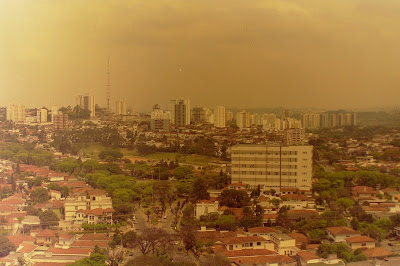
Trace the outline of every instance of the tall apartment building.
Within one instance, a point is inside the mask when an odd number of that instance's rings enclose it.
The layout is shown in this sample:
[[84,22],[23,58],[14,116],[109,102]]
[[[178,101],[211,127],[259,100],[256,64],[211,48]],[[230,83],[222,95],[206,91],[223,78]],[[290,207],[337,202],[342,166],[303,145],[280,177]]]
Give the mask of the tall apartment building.
[[236,122],[237,126],[241,129],[246,128],[250,128],[251,126],[250,113],[243,110],[242,112],[238,112],[236,115]]
[[171,100],[170,102],[171,118],[171,123],[173,123],[176,127],[180,127],[188,125],[190,125],[191,120],[190,109],[190,102],[189,100],[181,99],[177,99],[175,100]]
[[357,124],[356,117],[356,113],[332,113],[328,112],[326,113],[321,113],[303,114],[302,119],[304,128],[318,128],[323,127],[350,126],[354,126]]
[[25,110],[25,106],[21,105],[17,105],[9,104],[7,107],[6,114],[6,118],[8,121],[19,122],[24,122],[26,113]]
[[76,98],[76,105],[80,106],[81,108],[85,110],[89,110],[91,113],[90,112],[90,117],[95,117],[95,96],[87,94],[83,95],[78,95]]
[[191,122],[193,122],[197,124],[200,124],[206,122],[206,109],[202,107],[193,107],[191,111]]
[[68,114],[55,114],[53,117],[53,125],[55,130],[63,130],[68,129]]
[[120,115],[125,115],[127,114],[126,109],[126,103],[124,99],[120,99],[116,101],[116,110],[115,114],[119,116]]
[[156,105],[154,105],[152,113],[151,111],[150,122],[150,126],[151,130],[163,130],[168,131],[170,128],[170,112],[165,112],[164,109],[163,111],[157,103]]
[[298,145],[305,144],[307,139],[306,138],[305,133],[305,129],[301,128],[286,128],[284,131],[284,145]]
[[234,115],[232,111],[226,111],[226,122],[230,122],[233,121],[234,117]]
[[223,128],[226,127],[226,112],[225,107],[221,106],[216,106],[214,110],[214,126],[219,128]]
[[46,123],[48,121],[47,118],[48,113],[47,109],[41,108],[43,109],[38,109],[37,112],[37,122],[40,123]]
[[51,121],[54,122],[54,115],[58,114],[58,107],[51,107]]
[[241,182],[248,184],[253,187],[257,187],[259,185],[265,189],[273,189],[278,190],[281,188],[296,188],[309,191],[312,187],[312,166],[313,146],[291,146],[245,145],[244,144],[232,146],[231,151],[231,163],[232,183]]

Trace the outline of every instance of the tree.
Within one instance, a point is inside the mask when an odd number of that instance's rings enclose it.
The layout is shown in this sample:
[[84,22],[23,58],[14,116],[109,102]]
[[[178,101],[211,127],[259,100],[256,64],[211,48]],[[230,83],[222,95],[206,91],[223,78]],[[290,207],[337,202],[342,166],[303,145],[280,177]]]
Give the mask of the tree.
[[107,256],[102,254],[96,253],[92,253],[89,258],[86,258],[82,259],[70,264],[67,265],[70,266],[102,266],[106,265],[105,262],[107,260]]
[[187,226],[182,227],[180,233],[181,238],[184,244],[185,248],[188,254],[191,250],[195,255],[196,253],[194,249],[196,245],[195,228],[196,227],[189,225],[185,225]]
[[207,190],[209,186],[207,180],[204,178],[198,178],[194,181],[191,196],[193,200],[193,202],[196,202],[200,200],[208,200],[210,199],[210,195],[208,191]]
[[36,202],[40,203],[44,203],[48,201],[50,197],[48,193],[47,189],[43,188],[38,188],[31,192],[30,197]]
[[325,235],[325,231],[324,231],[320,229],[314,229],[309,232],[308,231],[308,236],[310,240],[314,243],[320,243],[323,238],[324,240]]
[[248,192],[230,189],[228,190],[224,190],[219,197],[220,204],[221,206],[225,206],[233,208],[242,208],[250,205],[250,199],[247,193]]
[[173,170],[173,177],[177,180],[181,180],[189,178],[192,176],[193,176],[193,170],[188,166],[179,166]]
[[235,232],[237,228],[237,223],[234,216],[232,215],[221,215],[216,222],[216,229],[219,230],[227,230]]
[[44,228],[47,228],[51,226],[58,226],[59,222],[59,219],[57,215],[51,210],[46,210],[48,211],[44,211],[39,217],[41,224]]
[[16,249],[16,248],[12,242],[6,237],[2,235],[0,235],[0,257],[3,257],[8,255],[11,251],[15,251]]
[[202,266],[227,266],[231,265],[230,261],[224,256],[219,254],[215,254],[217,255],[209,255],[199,264]]
[[242,213],[243,215],[239,222],[240,226],[244,228],[245,231],[247,232],[249,228],[260,226],[262,226],[262,219],[259,219],[250,207],[244,207]]

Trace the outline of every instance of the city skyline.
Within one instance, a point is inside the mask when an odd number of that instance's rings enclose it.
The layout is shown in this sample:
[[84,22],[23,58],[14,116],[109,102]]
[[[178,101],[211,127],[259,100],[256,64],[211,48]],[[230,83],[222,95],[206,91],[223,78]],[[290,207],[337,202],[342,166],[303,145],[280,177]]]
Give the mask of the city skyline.
[[105,106],[107,78],[107,63],[110,56],[111,86],[111,103],[122,97],[138,111],[150,111],[154,102],[165,106],[170,98],[183,97],[192,100],[192,106],[222,106],[242,108],[282,106],[288,108],[311,107],[331,109],[344,108],[348,109],[393,106],[398,106],[400,76],[396,74],[400,68],[398,48],[400,41],[399,27],[400,21],[398,1],[337,1],[333,2],[307,1],[221,1],[217,3],[206,1],[193,5],[181,0],[167,1],[133,1],[121,3],[89,1],[82,2],[60,1],[41,4],[30,1],[2,1],[0,26],[1,43],[0,84],[1,96],[0,105],[5,106],[9,103],[20,103],[28,106],[64,106],[73,104],[75,95],[87,93],[93,94],[101,106]]

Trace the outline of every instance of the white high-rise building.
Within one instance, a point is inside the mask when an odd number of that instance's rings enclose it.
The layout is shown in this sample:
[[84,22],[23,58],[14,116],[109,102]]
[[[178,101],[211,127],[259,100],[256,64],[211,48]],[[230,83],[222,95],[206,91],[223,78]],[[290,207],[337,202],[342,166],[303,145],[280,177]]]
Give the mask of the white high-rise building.
[[170,103],[171,119],[171,123],[178,127],[189,125],[191,120],[190,113],[190,101],[182,98],[182,99],[171,100]]
[[125,115],[127,114],[126,109],[126,104],[124,99],[118,99],[120,100],[116,101],[116,110],[115,114],[118,115]]
[[214,123],[215,127],[222,128],[226,127],[226,111],[224,106],[216,106],[214,110]]
[[95,96],[92,96],[88,94],[84,94],[86,95],[78,95],[76,98],[76,105],[80,106],[83,109],[88,110],[92,113],[90,113],[90,117],[95,117]]
[[51,122],[54,122],[54,115],[57,115],[58,113],[58,107],[51,107]]
[[6,118],[8,121],[19,122],[24,122],[26,113],[25,112],[25,106],[21,105],[17,105],[9,104],[7,108]]
[[297,188],[301,190],[310,190],[312,187],[312,170],[313,146],[294,146],[250,145],[236,145],[231,148],[231,155],[232,183],[238,182],[242,182],[253,187],[260,185],[265,189],[271,188],[277,190],[281,188]]
[[251,127],[250,114],[244,110],[242,112],[238,112],[236,115],[236,122],[237,126],[241,129],[245,128],[249,128]]
[[37,112],[37,122],[40,123],[46,123],[47,121],[47,116],[48,112],[47,109],[41,108],[43,109],[38,109]]

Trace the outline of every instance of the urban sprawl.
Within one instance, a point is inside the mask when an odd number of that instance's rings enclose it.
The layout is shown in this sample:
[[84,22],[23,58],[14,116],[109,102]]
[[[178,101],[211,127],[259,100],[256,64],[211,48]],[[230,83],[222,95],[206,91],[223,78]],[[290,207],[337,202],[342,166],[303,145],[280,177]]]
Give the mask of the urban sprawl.
[[150,113],[137,113],[120,98],[112,108],[97,106],[94,95],[77,95],[73,106],[30,108],[14,103],[0,109],[0,265],[257,265],[400,265],[400,128],[395,125],[367,126],[360,123],[358,113],[351,111],[284,110],[248,111],[218,106],[214,108],[192,107],[187,99],[171,100],[165,111],[156,103]]

